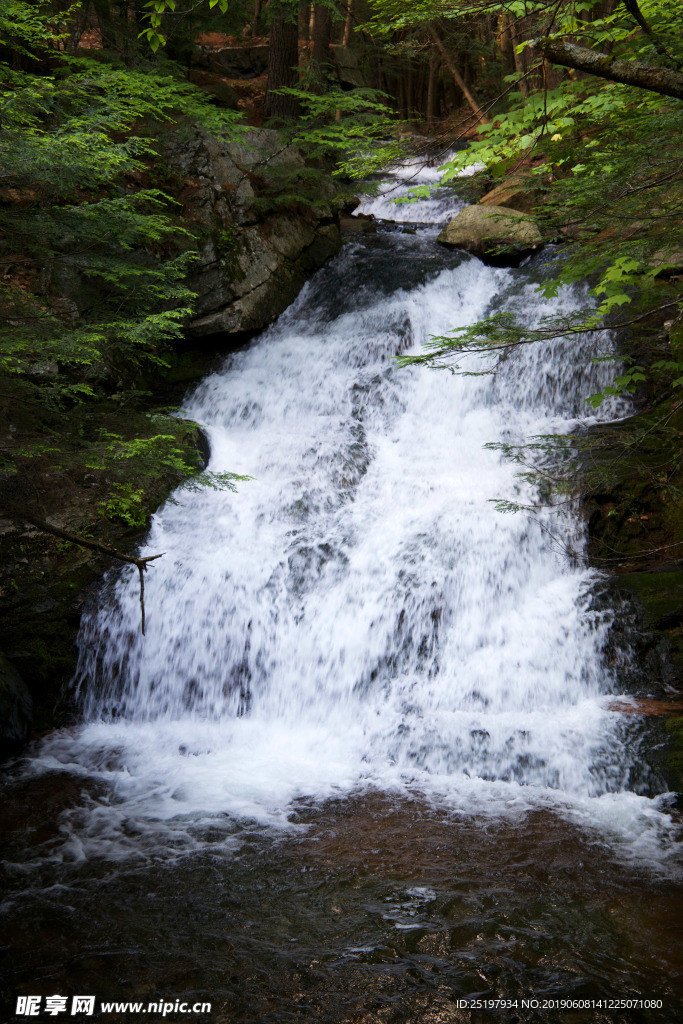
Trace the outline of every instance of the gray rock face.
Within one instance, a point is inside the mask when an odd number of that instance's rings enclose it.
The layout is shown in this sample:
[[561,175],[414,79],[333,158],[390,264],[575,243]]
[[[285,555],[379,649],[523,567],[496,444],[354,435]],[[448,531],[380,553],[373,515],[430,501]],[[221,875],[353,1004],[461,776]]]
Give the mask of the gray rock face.
[[293,301],[308,277],[341,246],[341,236],[330,207],[323,201],[313,210],[300,207],[294,212],[269,211],[263,200],[269,189],[276,189],[288,175],[295,175],[306,167],[302,155],[296,148],[284,145],[277,131],[253,128],[241,143],[229,142],[195,128],[192,138],[168,139],[164,150],[171,167],[183,176],[185,187],[182,198],[189,218],[199,229],[199,262],[187,282],[197,294],[196,315],[187,326],[188,334],[196,337],[219,333],[238,333],[261,329],[271,322]]
[[7,756],[17,752],[28,739],[31,729],[33,713],[32,698],[26,685],[13,665],[0,652],[0,756]]
[[485,262],[496,265],[513,265],[526,255],[541,247],[542,239],[539,229],[533,218],[522,212],[501,206],[478,206],[465,207],[443,230],[437,240],[442,244],[463,249],[476,255]]
[[339,45],[332,45],[331,50],[336,76],[341,84],[357,88],[362,88],[369,86],[367,68],[363,66],[363,62],[359,52],[352,48]]

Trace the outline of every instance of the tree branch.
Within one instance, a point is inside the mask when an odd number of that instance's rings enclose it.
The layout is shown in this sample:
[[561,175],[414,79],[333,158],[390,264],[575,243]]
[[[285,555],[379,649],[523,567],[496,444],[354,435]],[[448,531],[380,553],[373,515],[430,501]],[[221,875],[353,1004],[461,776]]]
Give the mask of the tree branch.
[[553,63],[612,81],[644,89],[675,98],[683,100],[683,73],[668,68],[658,67],[638,61],[632,61],[613,57],[607,54],[594,51],[567,41],[544,38],[538,38],[532,42],[533,47],[543,53],[545,57]]
[[150,556],[138,557],[127,554],[105,543],[81,537],[67,530],[55,526],[41,519],[22,513],[21,518],[43,532],[68,541],[80,547],[100,553],[112,558],[132,564],[138,568],[140,583],[141,629],[143,636],[145,632],[144,579],[144,574],[147,570],[148,563],[162,557],[163,553]]

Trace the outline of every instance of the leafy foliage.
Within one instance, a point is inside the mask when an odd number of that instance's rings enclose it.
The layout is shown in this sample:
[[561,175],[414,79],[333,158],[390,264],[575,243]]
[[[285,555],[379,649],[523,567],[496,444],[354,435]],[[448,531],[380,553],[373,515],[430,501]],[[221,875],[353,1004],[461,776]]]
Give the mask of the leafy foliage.
[[[545,294],[553,294],[562,284],[591,280],[592,304],[571,322],[571,331],[594,330],[606,321],[615,326],[634,318],[619,313],[629,303],[638,313],[654,309],[665,310],[670,317],[680,305],[676,281],[667,280],[681,264],[681,245],[674,229],[683,216],[683,166],[676,141],[683,129],[683,109],[679,101],[586,77],[577,81],[566,78],[555,89],[546,89],[525,98],[518,91],[509,97],[507,111],[492,123],[480,125],[477,138],[444,166],[442,184],[452,181],[465,167],[483,163],[494,178],[516,167],[525,167],[530,185],[545,195],[538,212],[547,238],[566,241],[561,259],[553,259],[554,279],[539,286]],[[545,323],[528,337],[512,317],[498,317],[432,343],[422,361],[442,366],[449,356],[478,347],[485,351],[566,333],[565,320]],[[563,4],[557,29],[566,33],[580,29],[581,34],[601,45],[608,39],[634,58],[652,54],[653,46],[647,37],[633,35],[633,22],[622,6],[606,17],[585,21],[599,6],[590,1],[581,5]],[[671,22],[682,19],[671,3],[653,1],[641,6],[656,32],[666,39],[666,54],[681,53],[680,36],[671,32]],[[634,367],[615,381],[611,393],[633,390],[643,373]],[[511,13],[547,13],[545,4],[512,5]],[[656,367],[680,375],[683,365],[671,359],[657,361]],[[491,5],[468,5],[466,10],[491,9]]]
[[[74,404],[95,399],[115,389],[134,391],[142,374],[165,369],[169,344],[179,339],[194,298],[184,282],[195,255],[196,239],[182,223],[175,200],[153,184],[159,126],[183,116],[201,122],[207,129],[237,137],[244,132],[236,112],[215,109],[170,61],[139,56],[127,66],[109,52],[83,56],[56,48],[65,34],[60,28],[80,5],[76,4],[55,21],[53,4],[0,0],[0,57],[0,139],[3,156],[0,177],[0,377],[22,384],[17,399],[64,415]],[[74,444],[67,432],[53,431],[50,446],[36,440],[34,451],[15,452],[15,459],[35,455],[45,468],[76,461],[108,471],[125,462],[136,475],[196,473],[195,460],[179,447],[173,433],[133,439],[103,432]],[[119,481],[103,506],[104,513],[132,524],[141,522],[140,488]]]
[[291,143],[303,150],[310,161],[325,161],[336,166],[335,175],[347,178],[354,182],[363,181],[375,172],[403,155],[404,148],[396,132],[400,125],[392,109],[386,103],[387,96],[377,90],[359,87],[346,92],[340,88],[332,88],[321,94],[298,89],[281,89],[301,101],[302,114],[290,134]]

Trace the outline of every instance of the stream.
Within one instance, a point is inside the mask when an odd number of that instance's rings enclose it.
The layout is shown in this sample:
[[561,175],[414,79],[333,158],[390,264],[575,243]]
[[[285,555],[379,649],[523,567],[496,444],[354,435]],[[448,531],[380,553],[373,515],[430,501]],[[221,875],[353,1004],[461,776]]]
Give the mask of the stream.
[[[590,360],[610,343],[603,336],[523,346],[483,377],[397,366],[395,357],[497,310],[514,309],[531,327],[544,315],[574,310],[586,299],[578,288],[545,300],[534,289],[547,270],[539,256],[517,269],[490,268],[467,254],[436,245],[436,234],[462,205],[445,189],[412,205],[392,202],[414,184],[436,180],[436,169],[407,163],[360,209],[381,218],[377,232],[353,235],[272,327],[232,355],[185,400],[184,413],[204,427],[211,446],[210,471],[248,474],[238,490],[182,487],[155,516],[143,553],[165,553],[147,573],[143,638],[135,568],[111,571],[82,623],[76,687],[83,723],[41,739],[3,782],[4,853],[0,940],[9,1021],[18,995],[96,994],[94,1019],[238,1022],[379,1022],[680,1020],[682,899],[675,860],[676,814],[651,748],[657,743],[656,727],[609,707],[624,690],[629,652],[611,636],[615,615],[599,575],[584,562],[584,525],[576,514],[498,512],[492,498],[532,504],[536,490],[490,444],[571,431],[596,421],[584,399],[607,383],[613,368]],[[212,1013],[102,1011],[99,1000],[157,1000],[211,1002]],[[461,368],[485,369],[481,356],[465,356]],[[603,406],[602,419],[625,411]]]

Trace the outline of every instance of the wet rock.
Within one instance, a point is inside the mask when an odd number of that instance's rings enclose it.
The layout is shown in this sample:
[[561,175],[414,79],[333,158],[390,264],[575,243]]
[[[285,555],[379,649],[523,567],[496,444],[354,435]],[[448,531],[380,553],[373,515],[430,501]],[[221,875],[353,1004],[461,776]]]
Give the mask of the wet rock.
[[31,730],[33,715],[33,704],[29,690],[14,666],[4,655],[0,652],[0,757],[10,756],[20,750],[28,739]]
[[444,245],[463,249],[474,254],[488,264],[505,266],[518,264],[521,259],[542,247],[542,237],[537,224],[530,215],[505,207],[488,207],[479,205],[465,208],[445,227],[436,240]]
[[341,236],[330,205],[325,202],[325,182],[316,208],[297,205],[296,211],[281,210],[273,197],[307,168],[303,156],[295,147],[285,144],[276,130],[252,129],[242,142],[230,142],[196,128],[190,139],[174,136],[167,140],[164,150],[172,168],[183,176],[186,186],[182,197],[189,217],[200,229],[199,260],[187,283],[197,295],[195,316],[186,327],[190,337],[251,332],[269,325],[295,298],[308,277],[341,248]]
[[374,218],[370,216],[360,214],[358,215],[342,215],[340,219],[340,230],[345,233],[364,233],[375,232],[377,228],[377,224]]

